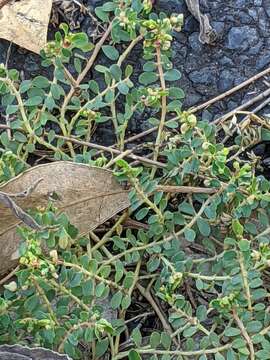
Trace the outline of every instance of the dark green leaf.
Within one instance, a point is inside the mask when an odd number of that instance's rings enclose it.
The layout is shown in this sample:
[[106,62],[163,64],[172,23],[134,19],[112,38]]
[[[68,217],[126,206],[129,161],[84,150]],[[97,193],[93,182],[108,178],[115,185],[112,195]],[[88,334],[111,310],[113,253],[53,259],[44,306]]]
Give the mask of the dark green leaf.
[[142,360],[140,355],[134,350],[130,350],[132,351],[129,351],[128,358],[130,360]]
[[110,67],[110,72],[113,77],[116,81],[120,81],[121,80],[122,72],[121,68],[118,65],[114,64]]
[[114,61],[118,59],[119,57],[119,53],[117,49],[113,46],[108,45],[104,45],[103,47],[102,45],[102,50],[104,53],[109,59]]
[[148,85],[157,81],[158,79],[158,75],[154,72],[145,72],[139,76],[139,82],[142,84],[147,86]]
[[40,105],[43,101],[42,97],[38,96],[33,96],[35,97],[29,98],[29,99],[25,101],[24,105],[27,106],[35,106]]
[[179,71],[175,69],[170,69],[172,70],[168,70],[164,75],[165,80],[168,81],[175,81],[180,79],[181,78],[181,74],[180,71]]
[[192,229],[188,229],[190,228],[186,229],[184,232],[184,235],[187,241],[192,242],[195,240],[196,236],[196,232]]

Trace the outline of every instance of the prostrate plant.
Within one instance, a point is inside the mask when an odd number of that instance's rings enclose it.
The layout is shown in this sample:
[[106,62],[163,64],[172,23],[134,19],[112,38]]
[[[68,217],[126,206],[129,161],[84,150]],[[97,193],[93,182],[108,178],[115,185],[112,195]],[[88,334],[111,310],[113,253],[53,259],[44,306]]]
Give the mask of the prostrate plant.
[[[88,51],[90,47],[85,34],[70,34],[67,27],[63,24],[64,37],[59,32],[43,52],[44,64],[54,68],[53,80],[42,77],[20,82],[17,71],[1,69],[1,99],[10,123],[11,132],[3,131],[0,137],[3,149],[0,178],[2,182],[24,170],[30,153],[38,154],[40,147],[47,148],[56,160],[69,159],[112,168],[119,181],[130,187],[130,209],[115,220],[112,226],[82,238],[63,213],[59,215],[51,203],[47,209],[36,209],[32,214],[44,230],[36,231],[25,228],[19,229],[22,239],[20,267],[15,280],[5,284],[0,303],[0,342],[39,345],[65,352],[75,359],[101,358],[138,360],[142,358],[166,359],[269,359],[270,341],[269,289],[270,241],[270,182],[258,174],[260,159],[253,154],[252,147],[262,141],[270,139],[269,123],[253,115],[237,124],[236,118],[224,120],[216,126],[199,120],[190,112],[181,112],[182,89],[168,86],[168,82],[180,79],[180,72],[172,67],[171,58],[172,31],[179,31],[182,23],[182,15],[151,14],[152,1],[111,1],[96,9],[96,15],[109,25],[87,61],[78,49]],[[131,151],[125,150],[126,132],[130,118],[150,108],[155,116],[148,120],[158,130],[155,143],[146,145],[152,152],[152,167],[137,167],[126,161]],[[110,120],[114,127],[117,144],[106,151],[117,151],[116,157],[95,156],[95,152],[88,150],[93,127]],[[129,63],[123,70],[123,65],[134,48],[141,41],[143,45],[145,62],[138,86]],[[94,79],[85,82],[85,78],[100,51],[114,63],[109,67],[102,65],[95,66]],[[139,293],[144,299],[145,313],[133,316]],[[159,321],[151,325],[153,329],[144,329],[143,324],[154,311]],[[72,61],[78,74],[76,79],[66,68]],[[107,305],[117,311],[117,316],[107,316]],[[95,76],[102,76],[103,82],[99,85]],[[122,42],[126,48],[120,55]],[[52,123],[56,124],[56,130],[51,130]],[[112,41],[104,45],[110,35]]]

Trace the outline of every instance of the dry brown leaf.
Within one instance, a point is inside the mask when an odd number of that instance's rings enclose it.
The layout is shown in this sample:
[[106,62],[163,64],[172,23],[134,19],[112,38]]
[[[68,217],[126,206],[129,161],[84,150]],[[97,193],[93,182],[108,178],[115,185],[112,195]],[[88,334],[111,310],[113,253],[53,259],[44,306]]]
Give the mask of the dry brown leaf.
[[40,348],[30,348],[25,346],[17,345],[1,345],[0,348],[0,359],[3,360],[3,359],[10,360],[14,359],[17,360],[71,360],[71,359],[68,355],[60,354],[57,353],[51,350],[39,347]]
[[[128,193],[118,184],[111,171],[104,169],[76,163],[61,161],[37,166],[30,169],[19,175],[0,187],[0,191],[7,193],[20,193],[40,179],[44,179],[37,186],[35,190],[26,198],[15,198],[16,204],[25,211],[31,208],[35,208],[39,206],[46,206],[48,201],[52,194],[56,195],[55,205],[59,210],[59,212],[65,212],[73,225],[79,229],[80,234],[84,235],[116,214],[129,206]],[[6,207],[0,203],[0,273],[2,273],[14,265],[14,261],[18,256],[18,247],[20,240],[16,233],[16,227],[22,223],[14,215],[11,209]]]
[[0,38],[2,38],[15,43],[20,46],[38,54],[45,45],[47,41],[47,31],[52,5],[52,0],[25,0],[15,1],[11,0],[0,9]]

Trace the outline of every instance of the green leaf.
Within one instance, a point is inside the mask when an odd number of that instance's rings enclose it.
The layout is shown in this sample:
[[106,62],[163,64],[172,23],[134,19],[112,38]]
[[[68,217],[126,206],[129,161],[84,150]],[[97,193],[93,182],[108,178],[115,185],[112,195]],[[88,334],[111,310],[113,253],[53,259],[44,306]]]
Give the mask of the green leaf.
[[52,82],[50,90],[53,98],[57,100],[59,100],[61,96],[64,96],[65,94],[64,90],[63,89],[60,85],[53,83]]
[[172,70],[168,70],[164,75],[165,80],[168,81],[175,81],[180,79],[181,78],[181,74],[180,71],[179,71],[175,69],[170,69]]
[[50,82],[49,81],[46,77],[42,76],[37,76],[37,77],[33,79],[32,84],[37,87],[40,88],[48,88],[50,86]]
[[118,65],[114,64],[110,67],[110,72],[113,77],[116,81],[120,81],[121,80],[122,72],[121,68]]
[[249,241],[246,239],[241,239],[238,243],[239,249],[244,252],[249,250],[250,248],[250,241]]
[[182,102],[178,100],[174,100],[170,102],[169,102],[167,107],[168,111],[180,111],[182,107]]
[[95,70],[101,73],[106,74],[109,70],[110,69],[102,65],[96,65],[95,68]]
[[147,215],[150,209],[150,208],[145,207],[141,209],[136,213],[136,219],[139,221],[143,220]]
[[108,12],[114,11],[117,7],[117,5],[113,2],[109,1],[111,2],[105,2],[107,3],[103,4],[102,9],[103,11]]
[[17,106],[19,105],[8,105],[6,109],[6,114],[9,115],[13,114],[17,112],[19,107]]
[[224,356],[220,353],[216,353],[215,356],[215,360],[225,360]]
[[159,333],[157,332],[153,332],[150,337],[150,344],[151,348],[156,349],[160,344],[161,337]]
[[182,99],[186,96],[185,95],[184,91],[180,88],[175,87],[171,87],[169,90],[169,97],[175,99]]
[[196,316],[200,322],[205,321],[207,318],[207,310],[206,306],[202,305],[199,305],[196,310]]
[[192,242],[195,240],[196,236],[196,232],[192,229],[188,229],[190,228],[186,229],[184,232],[184,235],[187,241]]
[[50,130],[47,137],[48,137],[48,140],[50,144],[55,138],[55,134],[56,135],[54,130]]
[[51,111],[52,110],[56,107],[56,104],[53,98],[51,97],[53,96],[47,96],[47,98],[45,100],[44,106],[45,105],[47,109]]
[[95,352],[96,358],[100,357],[105,354],[108,348],[109,342],[108,338],[101,340],[96,343],[96,354]]
[[246,326],[246,331],[247,329],[248,333],[257,333],[261,331],[259,330],[261,330],[263,326],[261,322],[259,321],[249,321]]
[[26,299],[24,303],[24,306],[26,310],[30,312],[30,313],[34,311],[39,304],[40,303],[39,300],[39,296],[37,295],[32,295],[32,296]]
[[137,347],[140,347],[142,342],[142,336],[140,331],[139,328],[135,328],[132,332],[131,337],[132,338],[134,342]]
[[139,353],[134,350],[130,350],[132,351],[129,351],[128,358],[130,360],[142,360],[140,355],[139,354]]
[[208,237],[210,235],[211,231],[210,224],[209,226],[208,220],[207,222],[204,218],[200,218],[197,220],[197,224],[200,232],[203,236]]
[[76,57],[74,59],[74,67],[77,72],[77,73],[81,73],[82,69],[82,64],[80,59]]
[[104,283],[100,283],[96,286],[95,293],[97,297],[102,297],[103,293],[105,289],[105,287]]
[[270,131],[265,128],[262,128],[261,131],[261,141],[270,141]]
[[147,86],[148,85],[157,81],[158,79],[158,75],[154,72],[146,72],[142,73],[139,77],[139,82],[142,84]]
[[239,328],[227,327],[225,330],[224,334],[226,335],[224,336],[231,337],[236,336],[240,334],[241,334],[241,332]]
[[94,80],[90,80],[89,85],[90,90],[94,93],[97,94],[99,94],[100,91],[98,83]]
[[107,57],[111,60],[116,61],[114,60],[118,60],[119,56],[119,53],[117,49],[113,46],[108,45],[104,45],[103,47],[102,45],[102,50],[103,52],[106,56]]
[[156,257],[152,257],[147,263],[147,269],[149,272],[153,272],[157,270],[159,267],[160,263],[160,259]]
[[235,235],[238,236],[242,236],[243,234],[244,228],[239,221],[240,220],[234,219],[232,221],[232,229]]
[[125,77],[130,77],[132,75],[133,71],[133,67],[129,64],[128,64],[125,69]]
[[95,9],[95,13],[99,19],[100,19],[104,22],[109,22],[109,18],[108,14],[104,11],[103,11],[102,7],[96,7]]
[[34,144],[26,144],[25,149],[26,147],[26,149],[29,153],[33,153],[34,152],[36,148]]
[[265,350],[260,350],[255,353],[256,359],[265,360],[269,360],[269,349]]
[[129,92],[129,88],[126,83],[122,82],[117,86],[117,87],[120,93],[124,95],[127,95]]
[[171,345],[172,340],[170,335],[168,333],[164,332],[161,335],[161,343],[164,348],[164,349],[169,350]]
[[143,71],[146,72],[154,72],[156,70],[157,66],[158,65],[154,62],[151,61],[147,62],[146,62],[143,67]]
[[125,289],[129,289],[132,286],[134,278],[134,273],[132,272],[128,272],[125,277],[124,281],[123,282],[123,286]]
[[88,343],[92,342],[94,339],[94,329],[90,328],[86,328],[84,334],[84,340]]
[[83,296],[90,297],[88,296],[93,296],[94,294],[93,295],[94,289],[94,284],[92,279],[90,279],[86,280],[83,284],[82,282],[82,288]]
[[76,46],[78,48],[84,48],[89,42],[88,37],[86,33],[80,32],[81,33],[76,33],[72,34],[71,41],[73,46]]
[[121,306],[123,310],[128,309],[131,304],[131,297],[127,295],[125,295],[122,300]]
[[197,331],[197,327],[195,326],[191,326],[187,328],[183,331],[183,336],[186,338],[188,338],[194,335]]
[[14,135],[15,140],[22,143],[26,143],[27,142],[27,138],[23,133],[19,132],[15,132]]
[[43,101],[43,100],[41,96],[35,96],[31,98],[29,98],[29,99],[25,101],[24,105],[27,106],[35,106],[40,105]]
[[22,94],[29,90],[30,89],[32,85],[32,81],[30,80],[26,80],[22,81],[20,85],[19,92]]
[[120,307],[122,301],[123,295],[121,291],[118,291],[118,292],[114,294],[111,300],[111,305],[112,309],[116,310],[117,309]]

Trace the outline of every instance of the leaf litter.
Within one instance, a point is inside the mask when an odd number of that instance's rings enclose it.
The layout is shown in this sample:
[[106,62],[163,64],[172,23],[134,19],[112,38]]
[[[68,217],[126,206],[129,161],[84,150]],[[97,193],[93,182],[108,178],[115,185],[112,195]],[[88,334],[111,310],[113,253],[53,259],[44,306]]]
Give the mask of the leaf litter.
[[[52,200],[59,213],[65,212],[73,225],[77,227],[81,235],[85,235],[121,211],[129,207],[128,192],[122,188],[115,178],[111,171],[105,169],[64,161],[44,164],[33,167],[16,177],[12,179],[0,187],[0,194],[2,194],[2,201],[0,200],[0,257],[1,261],[0,266],[0,273],[5,272],[13,266],[18,257],[18,248],[20,239],[16,231],[17,227],[23,223],[35,229],[35,225],[27,213],[28,210],[39,207],[47,207],[48,200]],[[28,219],[23,217],[28,215]],[[22,196],[27,193],[28,196]]]

